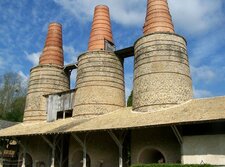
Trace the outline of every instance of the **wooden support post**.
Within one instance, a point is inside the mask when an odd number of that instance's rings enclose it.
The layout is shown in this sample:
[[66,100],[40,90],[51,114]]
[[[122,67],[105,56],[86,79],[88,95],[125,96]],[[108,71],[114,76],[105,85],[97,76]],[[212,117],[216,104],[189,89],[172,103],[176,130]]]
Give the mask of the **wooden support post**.
[[83,149],[83,167],[86,167],[87,166],[87,162],[86,155],[87,154],[86,147],[86,136],[84,142],[82,142],[82,141],[76,134],[72,133],[73,138],[78,142]]
[[52,151],[51,166],[49,167],[54,167],[55,165],[55,154],[56,140],[57,136],[54,136],[53,143],[52,143],[44,136],[41,137],[47,142],[45,143],[49,143],[47,144],[51,147]]
[[119,167],[123,167],[123,154],[122,156],[123,147],[122,142],[120,142],[118,138],[116,136],[112,131],[113,130],[108,130],[109,135],[110,135],[118,147],[119,149]]
[[172,125],[171,127],[180,145],[182,145],[183,141],[182,137],[179,131],[175,125]]
[[19,145],[22,149],[23,151],[22,163],[21,167],[25,167],[26,163],[26,146],[20,142],[17,138],[13,138]]

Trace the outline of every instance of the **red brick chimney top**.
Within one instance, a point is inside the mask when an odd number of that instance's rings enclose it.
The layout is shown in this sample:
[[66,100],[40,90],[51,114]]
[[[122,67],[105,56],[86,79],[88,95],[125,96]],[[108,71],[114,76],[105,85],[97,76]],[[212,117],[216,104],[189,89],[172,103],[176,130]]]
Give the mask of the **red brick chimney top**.
[[62,25],[58,23],[52,22],[54,23],[50,23],[48,27],[48,31],[46,40],[44,49],[43,50],[41,57],[40,55],[39,63],[40,65],[47,64],[52,64],[62,66],[64,65],[64,60],[62,44]]
[[147,9],[145,21],[143,29],[144,35],[146,35],[150,33],[159,32],[167,32],[174,33],[174,28],[171,17],[169,9],[167,0],[147,0]]
[[91,32],[88,45],[88,49],[89,51],[98,50],[103,50],[105,49],[104,44],[105,43],[104,40],[106,40],[112,43],[113,43],[113,40],[111,26],[110,18],[109,9],[107,6],[103,5],[99,5],[95,7],[94,15],[93,19]]

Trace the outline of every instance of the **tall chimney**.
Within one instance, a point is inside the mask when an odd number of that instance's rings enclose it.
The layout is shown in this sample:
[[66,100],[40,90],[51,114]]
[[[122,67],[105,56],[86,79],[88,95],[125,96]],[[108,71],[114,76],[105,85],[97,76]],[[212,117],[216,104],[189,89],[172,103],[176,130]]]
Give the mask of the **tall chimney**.
[[147,9],[145,21],[144,26],[144,34],[146,35],[150,33],[159,32],[167,32],[174,33],[174,28],[171,17],[168,5],[167,0],[148,0],[147,3]]
[[112,50],[108,50],[107,47],[105,49],[105,43],[112,44],[113,40],[110,22],[109,9],[106,5],[98,5],[95,9],[92,27],[88,48],[88,52],[81,54],[78,58],[78,65],[76,83],[76,93],[74,103],[74,109],[73,116],[76,117],[89,118],[108,113],[115,110],[119,109],[125,106],[125,93],[124,80],[123,61]]
[[44,50],[43,48],[43,52],[40,58],[39,63],[40,65],[47,64],[52,64],[62,66],[64,65],[64,61],[62,43],[62,28],[61,24],[57,23],[50,23],[48,27],[48,32],[46,40]]
[[47,120],[46,109],[47,105],[46,100],[47,100],[43,95],[59,92],[65,91],[69,90],[69,78],[65,73],[63,68],[63,64],[64,57],[63,59],[62,38],[62,26],[58,23],[51,23],[48,28],[48,32],[44,48],[41,56],[40,57],[39,65],[31,69],[27,95],[26,100],[26,104],[24,114],[24,122],[32,122],[45,121]]
[[134,69],[134,78],[133,101],[133,110],[140,112],[156,111],[165,108],[180,104],[191,99],[193,94],[192,89],[192,80],[190,74],[189,64],[186,45],[186,40],[182,37],[176,34],[175,34],[168,6],[167,0],[147,0],[147,6],[146,19],[144,27],[144,36],[137,40],[134,45],[135,54]]
[[89,51],[98,50],[105,50],[105,40],[109,41],[109,42],[113,43],[113,40],[111,26],[110,18],[109,9],[107,6],[103,5],[99,5],[95,7],[95,8],[93,20],[91,32],[89,41],[88,45],[88,49]]

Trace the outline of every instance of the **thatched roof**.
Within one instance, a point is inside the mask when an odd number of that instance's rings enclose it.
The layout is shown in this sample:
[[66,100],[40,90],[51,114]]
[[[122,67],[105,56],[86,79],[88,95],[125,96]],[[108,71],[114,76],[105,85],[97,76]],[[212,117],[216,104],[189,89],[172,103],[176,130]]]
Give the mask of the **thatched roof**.
[[54,122],[49,123],[45,122],[33,123],[23,123],[7,128],[0,130],[0,137],[9,136],[37,135],[46,134],[69,133],[74,132],[95,131],[113,129],[126,129],[144,127],[146,127],[176,125],[188,124],[208,122],[225,121],[225,97],[215,97],[217,98],[201,99],[194,99],[187,102],[186,103],[162,110],[153,112],[139,113],[135,112],[130,108],[123,108],[119,110],[100,116],[87,120],[79,120],[75,118],[71,118],[63,120],[58,120]]

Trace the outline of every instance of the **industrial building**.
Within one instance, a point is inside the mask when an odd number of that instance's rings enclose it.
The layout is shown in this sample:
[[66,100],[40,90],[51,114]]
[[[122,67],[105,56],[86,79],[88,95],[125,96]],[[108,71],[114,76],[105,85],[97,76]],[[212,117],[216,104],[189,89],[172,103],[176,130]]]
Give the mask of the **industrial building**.
[[[62,34],[62,26],[58,23],[49,24],[45,45],[38,65],[31,69],[23,123],[1,128],[0,133],[0,139],[12,139],[19,145],[18,160],[18,166],[37,167],[68,167],[127,167],[133,164],[168,163],[201,164],[225,165],[225,96],[201,99],[194,99],[187,50],[187,42],[185,38],[175,33],[174,27],[168,6],[167,0],[148,0],[146,16],[143,31],[143,36],[135,41],[133,46],[119,50],[115,50],[110,20],[109,8],[104,5],[97,5],[95,10],[87,52],[80,55],[74,64],[64,65]],[[134,56],[133,107],[126,107],[125,98],[124,71],[124,59]],[[76,85],[74,89],[70,90],[70,75],[72,70],[77,70]]]

